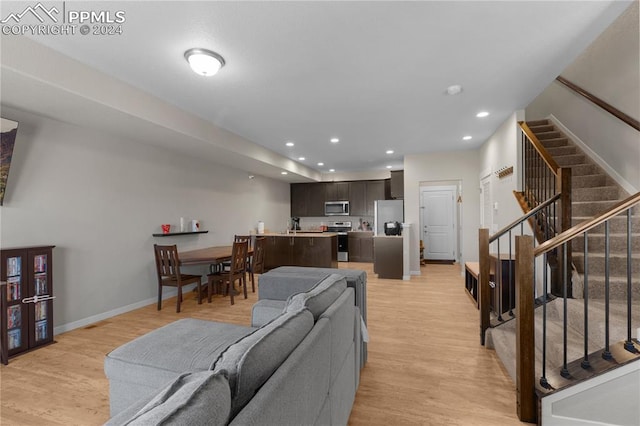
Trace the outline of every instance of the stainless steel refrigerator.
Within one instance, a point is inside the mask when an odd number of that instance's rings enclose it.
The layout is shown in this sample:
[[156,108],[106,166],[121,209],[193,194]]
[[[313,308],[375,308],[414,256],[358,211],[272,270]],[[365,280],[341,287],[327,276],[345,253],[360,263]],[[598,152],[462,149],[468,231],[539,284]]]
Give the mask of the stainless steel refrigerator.
[[395,222],[404,223],[404,204],[403,200],[376,200],[374,208],[374,235],[385,235],[384,226],[385,222]]

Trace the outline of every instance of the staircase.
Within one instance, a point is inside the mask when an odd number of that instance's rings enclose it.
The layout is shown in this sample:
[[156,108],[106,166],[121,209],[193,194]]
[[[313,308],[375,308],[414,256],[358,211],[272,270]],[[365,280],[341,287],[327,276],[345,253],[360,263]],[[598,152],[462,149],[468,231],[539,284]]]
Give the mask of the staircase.
[[[601,351],[609,341],[615,360],[602,362],[602,356],[589,357],[593,366],[585,370],[579,366],[584,353],[584,292],[585,270],[584,236],[577,237],[571,243],[573,267],[572,282],[574,299],[567,299],[567,360],[564,359],[563,346],[564,333],[563,320],[565,308],[562,297],[535,308],[535,336],[536,378],[546,377],[553,389],[538,388],[538,395],[543,396],[551,391],[571,385],[614,367],[619,363],[640,359],[640,354],[632,354],[624,350],[620,342],[627,339],[627,214],[611,218],[609,225],[609,308],[605,304],[605,271],[606,267],[605,226],[600,225],[588,232],[587,278],[588,282],[588,344],[587,353],[592,354]],[[526,122],[528,126],[559,166],[571,168],[572,226],[600,215],[631,195],[625,191],[574,143],[561,132],[548,120]],[[516,384],[516,321],[507,321],[486,331],[486,346],[494,349]],[[640,218],[637,208],[632,210],[631,224],[632,306],[632,336],[638,340],[637,331],[640,325]],[[542,373],[542,325],[543,309],[546,310],[546,372]],[[567,361],[572,378],[561,377],[560,371]],[[606,309],[609,313],[608,341],[605,330]]]
[[[599,215],[630,195],[625,191],[575,144],[547,120],[539,120],[526,123],[560,167],[571,167],[572,177],[572,226]],[[626,290],[627,274],[626,217],[618,217],[610,223],[610,296],[612,300],[626,300]],[[589,233],[588,284],[590,297],[597,299],[604,299],[605,237],[604,225]],[[574,240],[572,246],[574,267],[578,275],[574,274],[573,285],[573,298],[582,298],[583,291],[584,257],[584,237]],[[640,218],[636,211],[632,218],[632,241],[633,265],[640,265]],[[640,279],[637,275],[633,283],[633,300],[640,300]]]

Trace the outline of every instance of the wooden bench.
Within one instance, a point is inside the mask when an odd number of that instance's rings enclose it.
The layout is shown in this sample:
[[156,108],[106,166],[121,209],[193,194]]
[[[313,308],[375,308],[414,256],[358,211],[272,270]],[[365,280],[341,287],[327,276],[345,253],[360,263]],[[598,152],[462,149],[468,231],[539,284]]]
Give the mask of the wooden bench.
[[478,294],[479,288],[478,286],[480,269],[479,262],[465,262],[465,289],[467,293],[477,308],[479,307],[478,302]]

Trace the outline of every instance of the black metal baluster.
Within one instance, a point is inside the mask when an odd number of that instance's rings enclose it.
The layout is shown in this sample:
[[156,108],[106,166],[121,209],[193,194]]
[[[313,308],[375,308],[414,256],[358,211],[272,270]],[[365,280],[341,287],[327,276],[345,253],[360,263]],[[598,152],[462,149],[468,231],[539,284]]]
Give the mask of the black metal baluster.
[[[543,255],[543,303],[542,340],[542,375],[540,379],[540,385],[549,390],[550,386],[546,377],[546,354],[547,342],[546,333],[547,329],[546,325],[547,317],[547,295],[548,275],[546,266],[547,264],[547,254],[546,251]],[[534,266],[534,273],[536,269]]]
[[563,262],[562,266],[563,282],[563,366],[561,370],[561,375],[566,378],[569,377],[569,374],[567,366],[567,351],[568,321],[568,299],[567,295],[568,293],[567,270],[567,243],[563,243]]
[[[509,259],[508,266],[509,264],[508,277],[508,281],[507,286],[508,284],[509,312],[509,316],[514,317],[513,309],[512,296],[512,291],[515,289],[512,289],[512,284],[516,282],[513,278],[513,263],[512,259],[516,259],[512,255],[512,240],[511,242],[512,235],[510,229],[508,233],[509,243]],[[535,279],[534,281],[534,290],[535,288]],[[534,268],[535,271],[535,265]]]
[[568,378],[570,375],[568,370],[567,361],[567,356],[568,348],[567,350],[568,328],[568,300],[567,296],[568,292],[567,267],[568,267],[567,262],[567,243],[563,243],[563,263],[562,267],[563,277],[563,343],[563,365],[560,373],[562,377]]
[[586,369],[590,367],[590,362],[588,358],[588,339],[589,335],[588,322],[588,291],[589,293],[588,286],[588,232],[584,232],[584,281],[583,295],[584,305],[584,357],[581,363],[582,368]]
[[628,351],[633,353],[637,352],[632,341],[631,333],[632,323],[632,255],[631,232],[631,207],[627,211],[627,339],[624,344],[624,348]]
[[609,229],[609,219],[605,223],[605,348],[602,354],[603,359],[608,360],[612,359],[609,343],[610,338],[609,334],[610,306],[609,300],[610,296],[610,277],[609,262],[610,252]]
[[497,258],[495,270],[495,290],[497,294],[497,305],[498,321],[503,321],[502,314],[502,268],[500,256],[500,237],[496,240],[497,242]]

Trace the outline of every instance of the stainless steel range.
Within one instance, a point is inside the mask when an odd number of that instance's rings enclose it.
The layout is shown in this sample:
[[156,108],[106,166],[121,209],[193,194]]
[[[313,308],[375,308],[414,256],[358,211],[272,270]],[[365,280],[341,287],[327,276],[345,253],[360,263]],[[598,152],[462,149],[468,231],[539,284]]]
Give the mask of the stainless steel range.
[[327,226],[327,232],[334,232],[338,234],[338,261],[343,262],[348,262],[348,233],[352,228],[352,221],[344,221],[342,222],[330,222]]

